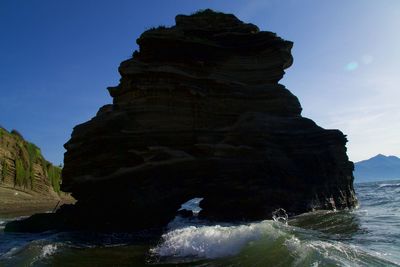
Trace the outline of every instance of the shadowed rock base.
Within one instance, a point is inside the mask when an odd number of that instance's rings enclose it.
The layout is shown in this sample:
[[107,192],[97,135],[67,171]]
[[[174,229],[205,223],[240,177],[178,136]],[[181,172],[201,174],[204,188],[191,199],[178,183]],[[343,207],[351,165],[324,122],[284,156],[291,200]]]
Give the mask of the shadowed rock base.
[[201,198],[199,217],[217,221],[244,221],[269,219],[275,209],[282,208],[292,215],[318,209],[342,209],[354,207],[357,203],[353,187],[353,166],[346,154],[346,137],[338,130],[325,130],[301,115],[301,107],[297,98],[278,82],[292,62],[290,51],[292,43],[279,38],[274,33],[261,31],[254,25],[241,22],[235,16],[206,10],[189,16],[177,15],[176,26],[169,28],[161,27],[144,32],[137,41],[140,47],[129,60],[122,62],[119,69],[121,80],[118,86],[109,88],[114,104],[102,107],[93,119],[74,128],[71,139],[65,146],[67,150],[64,161],[62,189],[69,192],[79,201],[73,206],[64,206],[55,215],[36,215],[24,221],[9,224],[6,230],[29,231],[40,231],[48,229],[123,231],[163,227],[174,218],[181,204],[193,198]]

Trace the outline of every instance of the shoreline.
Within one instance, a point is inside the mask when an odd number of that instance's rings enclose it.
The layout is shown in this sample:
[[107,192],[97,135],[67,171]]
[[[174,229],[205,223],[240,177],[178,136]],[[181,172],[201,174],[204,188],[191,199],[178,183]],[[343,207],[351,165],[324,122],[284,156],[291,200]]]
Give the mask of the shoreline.
[[60,195],[62,196],[55,195],[54,197],[50,196],[44,196],[37,194],[32,194],[27,192],[12,188],[4,187],[0,187],[0,218],[8,218],[24,216],[28,216],[32,215],[36,213],[44,213],[53,212],[57,209],[64,204],[71,204],[76,203],[74,199],[68,195]]

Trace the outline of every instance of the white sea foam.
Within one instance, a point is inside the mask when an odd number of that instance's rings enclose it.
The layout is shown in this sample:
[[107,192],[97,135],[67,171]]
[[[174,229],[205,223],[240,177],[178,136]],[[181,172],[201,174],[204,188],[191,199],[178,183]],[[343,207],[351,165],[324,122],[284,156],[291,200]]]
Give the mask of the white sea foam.
[[[358,251],[355,247],[351,247],[340,242],[331,242],[319,240],[301,240],[293,236],[285,241],[285,245],[292,256],[295,259],[294,266],[300,266],[308,261],[306,259],[321,259],[326,264],[333,264],[333,265],[346,263],[353,262],[354,266],[358,266],[356,263],[358,259],[357,257]],[[314,261],[312,264],[319,267],[320,261]]]
[[269,238],[276,238],[279,234],[279,230],[273,227],[274,222],[268,221],[264,221],[259,223],[254,223],[246,225],[230,226],[223,226],[219,225],[209,226],[190,226],[170,231],[162,236],[163,242],[151,250],[151,254],[163,257],[188,257],[207,258],[211,259],[234,255],[238,253],[242,248],[251,242],[258,240],[268,232]]
[[213,225],[201,225],[181,226],[181,228],[171,230],[162,236],[162,242],[157,246],[151,249],[150,252],[155,258],[168,261],[191,259],[210,259],[223,258],[238,255],[241,260],[246,259],[250,260],[250,265],[262,255],[270,250],[274,251],[285,258],[288,264],[295,266],[364,266],[382,264],[382,262],[392,267],[392,264],[379,257],[373,256],[369,253],[353,245],[348,244],[335,240],[322,239],[317,236],[315,231],[303,229],[272,221],[261,221],[263,222],[240,225],[229,226]]
[[202,198],[194,198],[182,204],[180,210],[184,209],[189,210],[191,210],[194,214],[198,214],[201,210],[200,206],[199,208],[199,203],[204,199]]
[[[17,248],[13,248],[8,252],[4,255],[2,257],[10,262],[5,265],[8,266],[23,266],[21,265],[15,264],[15,260],[19,261],[21,259],[25,259],[30,262],[29,266],[36,266],[37,262],[45,260],[49,257],[57,252],[59,244],[53,243],[49,244],[45,244],[43,240],[38,240],[32,242],[28,244]],[[32,254],[36,255],[32,259]],[[1,263],[0,261],[0,266],[2,266]]]
[[43,246],[40,257],[43,258],[45,258],[54,254],[57,250],[57,245],[55,244],[49,244],[44,246]]
[[303,240],[293,236],[290,238],[286,239],[284,243],[290,254],[295,260],[292,266],[305,266],[303,265],[320,266],[322,263],[322,266],[328,265],[337,266],[335,265],[344,266],[373,266],[377,265],[382,266],[392,266],[397,263],[388,261],[380,255],[373,253],[369,253],[354,245],[346,244],[342,242],[329,240],[321,240],[315,239],[311,240],[307,239]]
[[279,222],[286,224],[287,224],[288,220],[288,216],[285,210],[281,208],[279,208],[272,213],[272,217],[274,221]]
[[380,183],[379,188],[392,187],[400,187],[400,183],[395,183],[393,184],[381,184]]

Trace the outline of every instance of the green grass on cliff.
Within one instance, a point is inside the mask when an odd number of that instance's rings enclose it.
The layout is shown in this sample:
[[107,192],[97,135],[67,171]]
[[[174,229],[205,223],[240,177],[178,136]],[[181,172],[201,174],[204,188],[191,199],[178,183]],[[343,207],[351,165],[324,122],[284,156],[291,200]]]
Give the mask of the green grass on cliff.
[[26,142],[26,148],[28,152],[30,161],[33,162],[34,162],[38,159],[42,158],[41,152],[39,148],[34,144],[29,142]]
[[[41,153],[41,149],[34,144],[26,141],[18,131],[14,130],[10,132],[0,126],[0,146],[3,138],[11,138],[15,140],[17,157],[15,160],[15,168],[14,185],[26,188],[33,188],[35,180],[35,164],[38,164],[42,167],[44,175],[48,177],[48,180],[55,192],[60,193],[61,173],[61,168],[54,166],[49,162],[45,160]],[[0,181],[2,181],[9,173],[9,167],[6,160],[4,158],[0,163],[2,167]]]
[[0,126],[0,138],[2,138],[7,132],[7,131]]
[[45,160],[41,153],[41,150],[35,144],[25,141],[20,145],[28,152],[27,154],[28,158],[27,158],[25,163],[27,163],[28,167],[21,176],[25,175],[26,179],[24,181],[23,186],[27,186],[30,184],[31,188],[33,188],[35,179],[34,174],[34,164],[40,164],[42,167],[44,172],[47,176],[51,186],[55,192],[60,193],[61,173],[61,169],[53,165],[49,162]]
[[17,185],[25,188],[32,185],[32,181],[30,180],[34,179],[30,176],[29,168],[23,164],[25,163],[20,159],[16,159],[15,164],[15,179],[14,183]]
[[48,177],[51,184],[55,192],[60,193],[61,174],[62,170],[61,168],[49,164],[47,170]]
[[33,188],[34,184],[34,167],[33,169],[34,164],[40,162],[43,167],[44,167],[47,165],[41,153],[41,150],[34,144],[26,141],[25,146],[28,152],[29,158],[29,169],[31,185],[31,188]]

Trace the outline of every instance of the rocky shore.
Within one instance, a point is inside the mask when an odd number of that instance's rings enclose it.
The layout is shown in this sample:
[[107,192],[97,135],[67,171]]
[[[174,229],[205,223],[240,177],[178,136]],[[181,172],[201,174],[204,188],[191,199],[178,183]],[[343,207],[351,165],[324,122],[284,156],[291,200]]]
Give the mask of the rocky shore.
[[6,229],[18,231],[41,231],[51,229],[67,229],[114,231],[131,231],[165,226],[175,215],[181,204],[193,198],[201,198],[199,217],[216,221],[245,221],[269,219],[275,209],[282,208],[292,215],[319,209],[345,209],[354,207],[357,203],[353,187],[353,164],[346,155],[346,137],[338,130],[325,130],[301,115],[301,106],[296,96],[278,82],[293,62],[291,51],[293,43],[282,39],[272,32],[262,31],[255,25],[242,22],[233,15],[205,10],[188,16],[178,14],[175,26],[154,28],[144,32],[137,40],[140,48],[131,58],[121,63],[119,70],[121,77],[119,86],[108,88],[114,104],[102,107],[93,119],[75,127],[70,140],[65,144],[66,152],[64,162],[62,190],[71,193],[78,200],[75,205],[65,205],[55,214],[36,215],[24,221],[9,224]]
[[58,197],[52,197],[44,196],[37,194],[28,193],[24,191],[19,191],[14,188],[10,188],[0,187],[0,218],[14,217],[19,216],[29,216],[35,214],[35,213],[52,212],[56,210],[64,204],[73,204],[74,200],[68,195],[62,192]]

